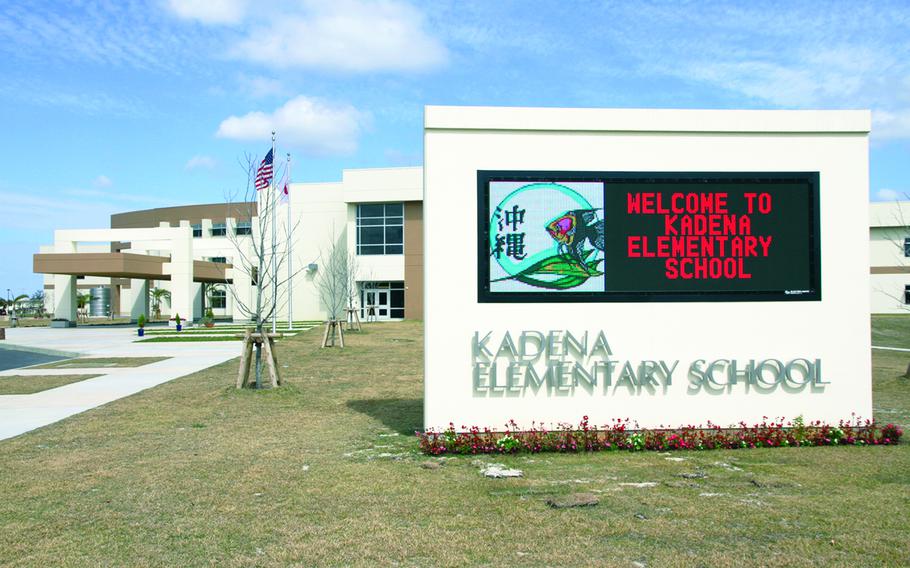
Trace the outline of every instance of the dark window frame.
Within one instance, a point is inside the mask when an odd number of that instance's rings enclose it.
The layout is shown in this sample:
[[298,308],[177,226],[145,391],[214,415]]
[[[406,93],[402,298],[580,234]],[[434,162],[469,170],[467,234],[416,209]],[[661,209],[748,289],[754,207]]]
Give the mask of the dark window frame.
[[[372,255],[403,255],[404,241],[404,202],[390,202],[388,203],[362,203],[357,205],[356,220],[356,254],[365,256]],[[396,229],[400,230],[400,238],[395,238]],[[377,209],[382,209],[381,215]],[[364,238],[369,234],[369,239]]]
[[226,309],[226,302],[227,294],[225,290],[221,289],[216,289],[211,291],[210,296],[210,308],[215,309]]

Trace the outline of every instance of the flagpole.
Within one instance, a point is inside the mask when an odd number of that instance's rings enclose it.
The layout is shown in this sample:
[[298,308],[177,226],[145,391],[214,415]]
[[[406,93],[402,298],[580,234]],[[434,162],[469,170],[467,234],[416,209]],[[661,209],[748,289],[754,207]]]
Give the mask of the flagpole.
[[292,220],[291,211],[291,205],[289,185],[291,180],[291,155],[287,152],[287,176],[285,184],[285,188],[287,188],[286,204],[287,208],[287,253],[288,275],[288,285],[287,289],[288,297],[288,330],[293,330],[293,313],[292,296],[293,288],[292,251],[291,224]]
[[[272,250],[272,256],[271,260],[272,270],[272,294],[273,298],[272,311],[272,332],[274,335],[277,331],[277,304],[278,300],[277,289],[277,267],[276,263],[277,259],[276,253],[277,239],[276,195],[275,188],[275,177],[273,172],[270,182],[271,200]],[[272,131],[272,145],[273,171],[274,173],[275,151],[275,131]]]

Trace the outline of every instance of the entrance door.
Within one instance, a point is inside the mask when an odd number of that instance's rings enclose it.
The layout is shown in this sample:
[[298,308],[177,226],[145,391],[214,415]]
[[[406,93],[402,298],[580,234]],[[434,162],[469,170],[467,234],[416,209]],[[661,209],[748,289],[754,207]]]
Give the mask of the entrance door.
[[361,291],[361,318],[372,320],[386,320],[390,319],[390,315],[389,294],[388,290],[374,289],[366,289]]
[[360,295],[361,319],[365,321],[399,319],[404,318],[404,282],[363,282]]

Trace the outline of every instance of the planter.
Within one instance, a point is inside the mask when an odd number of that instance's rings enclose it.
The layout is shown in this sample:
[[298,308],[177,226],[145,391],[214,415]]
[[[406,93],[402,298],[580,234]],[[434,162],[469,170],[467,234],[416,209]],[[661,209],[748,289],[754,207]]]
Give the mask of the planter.
[[176,324],[176,331],[178,332],[182,331],[182,325],[180,324]]
[[214,327],[214,323],[212,322],[207,322],[204,324],[206,328],[212,328]]
[[76,327],[76,323],[77,322],[63,319],[55,319],[50,322],[50,328],[65,328]]
[[143,337],[144,335],[144,328],[139,328],[138,331],[138,335],[139,337]]

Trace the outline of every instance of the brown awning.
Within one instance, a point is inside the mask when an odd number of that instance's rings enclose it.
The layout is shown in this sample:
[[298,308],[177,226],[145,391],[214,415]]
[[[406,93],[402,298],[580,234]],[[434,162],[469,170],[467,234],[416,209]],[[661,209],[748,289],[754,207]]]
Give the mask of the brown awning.
[[[33,268],[34,273],[106,277],[115,278],[130,278],[154,280],[170,280],[172,276],[164,273],[163,264],[170,261],[169,257],[115,252],[110,253],[40,253],[34,255]],[[194,282],[219,283],[226,282],[226,270],[233,265],[194,260]]]

